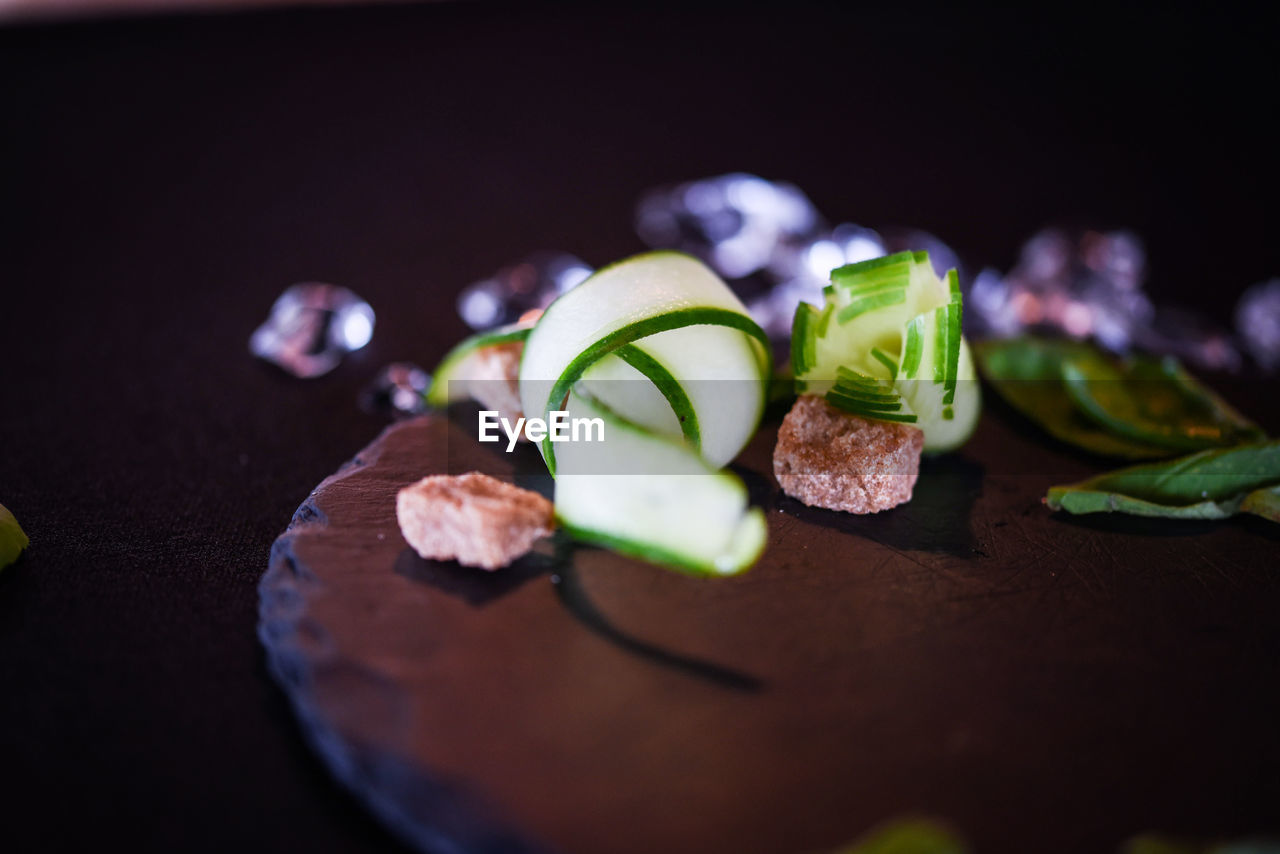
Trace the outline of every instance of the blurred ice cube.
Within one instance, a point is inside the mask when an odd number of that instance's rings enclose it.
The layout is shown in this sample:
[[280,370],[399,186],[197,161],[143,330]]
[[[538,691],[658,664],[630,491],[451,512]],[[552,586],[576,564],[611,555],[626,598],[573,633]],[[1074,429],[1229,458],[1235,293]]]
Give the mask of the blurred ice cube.
[[373,334],[375,315],[370,305],[348,289],[325,283],[300,283],[287,288],[273,304],[269,317],[251,336],[249,347],[254,355],[274,363],[300,379],[320,376],[334,369],[346,354],[360,349],[369,343]]
[[932,266],[937,276],[944,276],[949,269],[956,269],[962,282],[967,285],[968,281],[958,255],[952,248],[932,233],[917,229],[905,228],[884,229],[884,246],[886,255],[904,251],[928,251]]
[[1280,277],[1249,288],[1242,296],[1237,304],[1235,315],[1236,327],[1242,341],[1252,357],[1262,369],[1268,372],[1280,369]]
[[882,239],[877,232],[857,225],[843,224],[819,234],[808,242],[788,247],[779,252],[770,268],[770,273],[779,272],[787,275],[782,281],[749,303],[748,311],[772,339],[787,340],[796,308],[802,301],[821,306],[823,288],[829,283],[831,271],[844,265],[886,255]]
[[792,246],[807,243],[821,227],[821,218],[807,196],[795,186],[744,173],[734,173],[648,191],[641,199],[636,208],[635,224],[638,235],[653,248],[675,248],[703,259],[727,279],[739,279],[768,267]]
[[1014,293],[1003,275],[993,268],[983,268],[975,277],[964,302],[963,320],[966,334],[971,334],[998,337],[1010,337],[1016,335],[1023,327],[1016,308],[1012,304]]
[[398,418],[419,414],[427,410],[424,396],[430,384],[431,378],[427,372],[415,364],[406,362],[397,362],[386,365],[360,393],[360,405],[365,411],[392,415]]
[[1203,316],[1181,309],[1162,305],[1157,307],[1150,324],[1135,330],[1134,343],[1143,349],[1157,353],[1174,355],[1184,362],[1203,368],[1220,371],[1236,371],[1241,367],[1242,357],[1230,334],[1214,325]]
[[1133,344],[1137,331],[1149,327],[1155,310],[1142,288],[1146,269],[1144,252],[1138,237],[1127,231],[1069,233],[1052,227],[1036,234],[1024,244],[1017,266],[1007,275],[999,289],[989,280],[981,297],[971,300],[983,328],[994,334],[1015,334],[1024,329],[1057,331],[1078,339],[1093,338],[1107,348],[1121,352]]
[[458,297],[457,306],[461,317],[473,330],[482,330],[514,322],[531,309],[544,309],[558,296],[579,284],[593,272],[591,267],[576,257],[565,253],[543,251],[531,254],[523,260],[500,270],[490,277],[467,286]]

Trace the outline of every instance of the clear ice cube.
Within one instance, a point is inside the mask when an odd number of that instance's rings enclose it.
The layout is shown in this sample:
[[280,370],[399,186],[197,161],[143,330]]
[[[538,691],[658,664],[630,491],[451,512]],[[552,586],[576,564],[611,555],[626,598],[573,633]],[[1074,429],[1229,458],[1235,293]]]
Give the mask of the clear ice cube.
[[726,278],[739,279],[777,263],[789,248],[809,242],[822,227],[822,221],[808,197],[794,185],[771,181],[745,173],[734,173],[651,190],[640,199],[635,212],[635,226],[640,238],[652,247],[680,249],[704,260]]
[[420,414],[427,409],[425,394],[431,382],[430,374],[417,365],[409,362],[397,362],[386,365],[360,393],[360,405],[365,411],[393,416],[397,418]]
[[1280,277],[1250,287],[1238,301],[1235,316],[1236,328],[1245,347],[1258,365],[1267,372],[1280,369]]
[[520,262],[503,268],[487,278],[468,285],[460,294],[457,301],[458,314],[473,330],[482,330],[514,322],[530,310],[544,309],[558,296],[579,284],[593,272],[592,268],[577,257],[565,253],[544,251],[531,254]]
[[268,318],[251,336],[249,348],[255,356],[274,363],[287,372],[301,378],[317,377],[334,369],[345,355],[366,346],[372,338],[376,315],[368,303],[346,288],[324,283],[298,283],[286,289],[274,303]]

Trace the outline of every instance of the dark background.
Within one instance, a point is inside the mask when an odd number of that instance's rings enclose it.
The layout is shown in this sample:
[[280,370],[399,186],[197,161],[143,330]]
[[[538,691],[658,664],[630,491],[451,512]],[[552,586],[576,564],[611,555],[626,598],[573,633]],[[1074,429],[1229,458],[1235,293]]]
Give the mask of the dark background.
[[[356,392],[384,362],[407,358],[430,366],[463,331],[451,299],[460,287],[537,248],[564,248],[598,265],[641,248],[629,222],[634,198],[651,185],[740,169],[796,182],[832,221],[923,226],[948,240],[971,265],[1011,266],[1021,241],[1048,221],[1132,227],[1147,241],[1154,298],[1188,304],[1225,323],[1242,289],[1280,271],[1274,228],[1276,55],[1263,22],[1225,6],[1197,15],[1166,6],[973,13],[896,2],[872,10],[804,4],[597,9],[590,6],[467,3],[12,26],[0,34],[0,492],[32,538],[27,555],[0,575],[0,771],[4,843],[66,851],[112,840],[143,850],[395,850],[398,846],[337,788],[302,743],[283,696],[268,678],[255,634],[257,585],[271,542],[312,487],[376,434],[385,422],[356,408]],[[380,311],[374,342],[328,378],[297,382],[250,358],[245,344],[282,288],[309,279],[349,285]],[[1216,819],[1149,814],[1134,822],[1205,835],[1275,828],[1275,766],[1235,811]]]

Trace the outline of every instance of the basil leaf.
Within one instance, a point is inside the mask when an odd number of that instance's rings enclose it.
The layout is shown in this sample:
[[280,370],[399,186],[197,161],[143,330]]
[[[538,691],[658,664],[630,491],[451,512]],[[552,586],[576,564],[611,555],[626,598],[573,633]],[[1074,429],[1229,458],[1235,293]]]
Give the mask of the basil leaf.
[[15,562],[22,551],[27,547],[29,540],[12,513],[0,504],[0,570]]
[[1056,439],[1098,455],[1136,460],[1160,458],[1171,455],[1168,449],[1114,434],[1080,411],[1062,382],[1061,365],[1065,360],[1090,353],[1091,347],[1075,342],[1030,338],[977,341],[973,349],[983,376],[1009,405],[1040,426]]
[[1134,357],[1118,365],[1097,351],[1068,356],[1062,363],[1061,369],[1066,391],[1078,408],[1101,427],[1117,436],[1174,451],[1185,452],[1259,441],[1266,437],[1259,428],[1198,382],[1172,358]]
[[945,827],[936,822],[926,819],[899,819],[878,827],[853,843],[837,850],[834,854],[967,854],[968,848],[965,843]]
[[1120,512],[1143,516],[1185,519],[1222,519],[1243,511],[1275,519],[1277,496],[1274,488],[1280,485],[1280,439],[1269,442],[1200,452],[1165,462],[1134,466],[1103,474],[1075,484],[1051,487],[1045,500],[1049,508],[1077,514],[1100,512]]
[[1254,514],[1273,521],[1280,522],[1280,485],[1256,490],[1245,496],[1239,509],[1240,512]]
[[1174,454],[1265,440],[1264,432],[1183,369],[1176,359],[1136,356],[1120,363],[1093,346],[1080,342],[1050,339],[1022,338],[980,343],[975,349],[984,376],[1005,400],[1056,438],[1097,454],[1137,460],[1167,457]]
[[1209,843],[1172,839],[1152,834],[1144,834],[1127,841],[1121,850],[1121,854],[1280,854],[1280,840],[1241,840],[1223,843]]

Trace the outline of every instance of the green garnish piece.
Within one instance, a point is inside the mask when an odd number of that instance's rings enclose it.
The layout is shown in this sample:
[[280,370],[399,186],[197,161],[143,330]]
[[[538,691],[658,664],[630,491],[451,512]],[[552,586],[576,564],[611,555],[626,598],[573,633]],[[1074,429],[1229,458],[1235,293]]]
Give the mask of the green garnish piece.
[[1097,454],[1136,460],[1166,457],[1176,453],[1259,441],[1265,437],[1260,429],[1185,371],[1174,359],[1138,356],[1120,363],[1090,345],[1074,341],[1023,338],[979,343],[975,348],[982,373],[1006,401],[1058,439]]
[[1239,509],[1241,513],[1248,513],[1260,516],[1271,521],[1280,522],[1280,485],[1259,489],[1247,494],[1244,498]]
[[871,349],[871,355],[889,370],[891,379],[896,379],[898,374],[898,366],[896,361],[890,356],[878,347],[873,346]]
[[966,843],[947,827],[931,819],[909,818],[890,821],[872,830],[854,842],[837,850],[832,854],[967,854],[969,849]]
[[961,322],[961,298],[957,271],[953,269],[948,272],[948,283],[952,302],[947,307],[947,333],[946,362],[944,382],[945,390],[943,402],[948,405],[953,404],[957,385],[960,350],[962,341]]
[[[824,395],[833,406],[870,418],[915,423],[924,431],[924,451],[930,453],[952,450],[967,440],[975,428],[981,405],[980,391],[968,347],[961,334],[962,301],[955,271],[939,278],[925,252],[904,252],[834,269],[817,322],[812,308],[800,307],[793,325],[792,350],[797,392]],[[838,323],[825,323],[832,313]],[[848,372],[861,375],[856,381]]]
[[902,362],[902,374],[908,378],[914,378],[917,374],[920,364],[923,347],[922,337],[923,333],[923,317],[917,317],[908,323],[906,333],[906,342]]
[[871,310],[887,306],[904,304],[906,300],[906,287],[899,287],[883,292],[864,296],[860,296],[836,312],[836,319],[839,324],[846,324],[851,320]]
[[1119,854],[1280,854],[1280,839],[1246,839],[1227,842],[1202,842],[1171,838],[1154,834],[1144,834],[1127,840]]
[[[768,538],[763,511],[750,506],[748,490],[740,478],[723,469],[747,444],[775,390],[769,340],[721,278],[692,256],[666,251],[641,254],[606,267],[552,302],[525,339],[517,389],[527,417],[558,410],[601,423],[604,432],[598,441],[553,443],[550,435],[538,446],[555,481],[555,514],[561,526],[575,538],[698,575],[731,575],[745,570],[758,559]],[[809,307],[797,318],[794,355],[800,364],[823,314]]]
[[482,348],[526,340],[530,330],[529,325],[516,323],[480,332],[465,339],[449,351],[434,370],[432,382],[424,396],[429,406],[444,407],[454,401],[466,398],[469,393],[467,384],[471,358]]
[[910,265],[920,261],[910,252],[900,252],[894,254],[845,265],[831,271],[831,279],[833,286],[847,288],[866,280],[883,269],[909,271]]
[[15,562],[29,544],[29,539],[22,529],[14,516],[4,505],[0,505],[0,571]]
[[1183,452],[1259,441],[1265,436],[1259,428],[1197,382],[1172,358],[1135,357],[1119,365],[1097,353],[1066,359],[1061,367],[1065,388],[1075,405],[1088,417],[1114,434],[1174,451]]
[[813,363],[817,331],[822,315],[817,308],[807,303],[800,303],[793,319],[791,342],[791,359],[793,372],[802,373]]
[[912,423],[918,420],[914,413],[902,412],[903,402],[901,395],[890,385],[871,377],[842,366],[837,368],[834,386],[824,395],[827,402],[840,409],[867,418]]
[[1151,517],[1185,519],[1223,519],[1240,512],[1250,512],[1277,522],[1277,504],[1280,500],[1280,439],[1268,442],[1200,452],[1168,461],[1134,466],[1103,474],[1078,483],[1050,488],[1045,500],[1050,509],[1073,513],[1118,512]]

